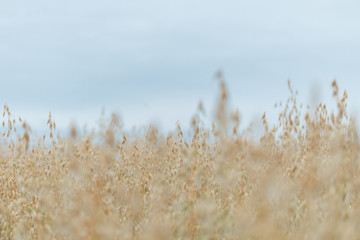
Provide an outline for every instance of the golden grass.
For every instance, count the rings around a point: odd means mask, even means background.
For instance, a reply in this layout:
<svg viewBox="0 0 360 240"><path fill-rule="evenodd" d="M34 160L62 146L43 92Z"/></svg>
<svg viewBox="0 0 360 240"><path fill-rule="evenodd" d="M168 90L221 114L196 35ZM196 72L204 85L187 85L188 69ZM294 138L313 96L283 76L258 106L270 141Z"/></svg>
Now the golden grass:
<svg viewBox="0 0 360 240"><path fill-rule="evenodd" d="M238 131L239 111L230 111L225 83L220 73L220 98L212 130L200 128L198 114L192 120L193 133L192 140L188 142L180 127L163 137L154 126L149 126L145 136L125 135L116 114L112 116L99 133L78 135L75 126L71 130L71 137L65 138L56 135L56 125L49 114L49 133L39 140L33 139L30 128L20 117L17 122L12 116L8 106L4 105L3 141L0 147L0 239L7 239L328 239L357 239L360 235L360 206L359 141L354 121L346 112L346 92L340 97L338 85L333 81L334 96L339 107L337 113L328 113L326 106L320 104L314 113L306 113L304 117L296 100L297 92L293 91L289 83L290 97L279 117L277 125L270 127L264 114L262 119L265 131L259 142ZM23 128L21 135L16 128L19 124ZM198 111L204 111L201 103Z"/></svg>

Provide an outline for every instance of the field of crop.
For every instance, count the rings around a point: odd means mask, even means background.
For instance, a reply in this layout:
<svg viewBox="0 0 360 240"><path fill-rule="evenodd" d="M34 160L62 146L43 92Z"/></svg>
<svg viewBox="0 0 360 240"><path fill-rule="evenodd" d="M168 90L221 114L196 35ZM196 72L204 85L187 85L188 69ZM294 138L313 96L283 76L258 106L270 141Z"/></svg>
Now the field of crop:
<svg viewBox="0 0 360 240"><path fill-rule="evenodd" d="M296 102L297 93L289 86L290 97L283 105L277 124L273 126L269 125L264 114L262 119L265 132L259 141L239 130L239 112L229 109L225 82L219 74L220 93L216 117L210 130L199 126L201 108L192 120L192 138L185 137L181 125L166 135L161 134L151 125L143 136L123 132L118 116L114 114L96 132L79 134L76 128L71 129L71 137L61 137L56 134L56 126L50 114L48 122L49 130L40 140L34 137L29 126L20 118L12 116L8 106L4 106L2 138L0 148L0 239L236 239L357 239L360 235L360 194L359 141L355 123L346 110L347 93L339 91L336 81L332 84L334 98L338 106L336 112L330 112L321 103L313 113Z"/></svg>

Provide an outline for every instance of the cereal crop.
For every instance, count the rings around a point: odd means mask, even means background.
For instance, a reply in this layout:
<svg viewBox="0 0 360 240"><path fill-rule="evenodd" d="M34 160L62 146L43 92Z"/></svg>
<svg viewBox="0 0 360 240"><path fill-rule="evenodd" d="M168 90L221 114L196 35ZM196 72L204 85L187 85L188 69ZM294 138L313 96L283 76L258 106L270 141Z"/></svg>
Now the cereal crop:
<svg viewBox="0 0 360 240"><path fill-rule="evenodd" d="M265 113L262 118L264 133L260 139L254 139L239 129L240 112L229 108L227 88L223 76L219 74L219 99L213 124L207 128L200 124L202 105L191 120L191 137L186 137L180 124L167 134L160 133L155 126L149 125L143 134L132 134L123 130L120 119L115 113L102 123L98 130L80 134L76 127L69 129L69 137L60 136L57 132L55 121L49 113L48 130L41 138L37 138L25 120L12 115L9 106L4 105L0 150L0 239L232 239L358 239L360 235L360 194L359 141L355 121L347 112L347 93L339 88L336 82L332 83L334 99L337 104L337 110L329 112L325 104L319 104L313 113L297 102L297 93L289 83L289 100L283 105L276 124L269 124Z"/></svg>

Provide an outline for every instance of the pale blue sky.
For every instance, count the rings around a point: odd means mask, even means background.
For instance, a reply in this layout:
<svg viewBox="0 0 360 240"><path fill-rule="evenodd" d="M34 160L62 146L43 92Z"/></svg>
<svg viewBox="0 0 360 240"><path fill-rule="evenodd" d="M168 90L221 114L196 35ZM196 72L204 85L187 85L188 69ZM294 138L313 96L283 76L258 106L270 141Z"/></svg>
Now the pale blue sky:
<svg viewBox="0 0 360 240"><path fill-rule="evenodd" d="M307 105L310 101L311 87L320 86L318 99L332 104L330 82L337 77L341 89L348 89L350 109L355 112L358 105L358 93L360 89L360 27L360 2L355 0L330 1L309 0L297 1L239 1L183 0L179 1L163 0L130 1L108 0L97 1L89 0L64 0L60 1L46 0L13 0L0 2L0 75L1 87L0 102L9 104L15 113L22 116L34 125L45 124L50 110L58 125L65 128L75 119L80 124L87 122L91 127L99 117L101 108L120 112L127 128L151 122L159 122L164 129L173 128L177 119L186 126L195 111L199 100L203 101L210 117L218 88L213 76L218 69L223 69L230 90L232 106L239 108L245 125L265 111L275 116L273 106L276 101L285 100L288 95L286 82L289 77Z"/></svg>

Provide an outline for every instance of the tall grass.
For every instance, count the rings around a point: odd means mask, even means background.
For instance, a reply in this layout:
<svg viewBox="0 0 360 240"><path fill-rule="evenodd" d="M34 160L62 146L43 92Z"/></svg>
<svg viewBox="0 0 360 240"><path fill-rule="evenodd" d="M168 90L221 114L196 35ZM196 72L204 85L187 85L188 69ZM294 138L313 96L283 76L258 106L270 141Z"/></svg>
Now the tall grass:
<svg viewBox="0 0 360 240"><path fill-rule="evenodd" d="M220 94L216 118L210 130L199 126L199 116L195 116L192 121L193 134L190 140L184 137L181 126L165 136L161 135L154 126L149 126L144 136L132 136L124 132L117 116L113 114L97 133L78 136L76 128L72 128L70 137L60 137L56 135L56 124L49 114L49 133L36 140L32 135L30 127L21 118L15 119L11 114L8 106L4 106L3 138L0 148L0 239L7 239L329 239L357 239L360 234L360 206L359 141L354 120L348 116L346 109L346 92L340 94L337 84L333 81L334 97L338 106L337 112L328 112L325 105L320 104L314 113L302 111L296 100L297 92L293 91L289 83L290 97L280 114L277 125L269 126L265 113L262 119L265 132L260 140L256 140L239 131L239 112L229 109L226 84L219 74Z"/></svg>

